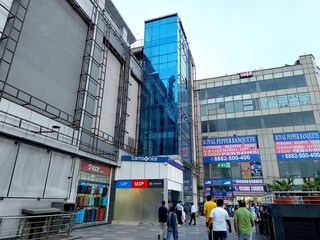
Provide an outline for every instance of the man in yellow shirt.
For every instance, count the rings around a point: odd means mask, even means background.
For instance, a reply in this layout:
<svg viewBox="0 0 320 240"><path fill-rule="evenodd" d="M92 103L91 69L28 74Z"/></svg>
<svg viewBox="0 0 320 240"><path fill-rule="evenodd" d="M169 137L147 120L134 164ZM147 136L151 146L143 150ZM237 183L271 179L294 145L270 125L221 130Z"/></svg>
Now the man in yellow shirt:
<svg viewBox="0 0 320 240"><path fill-rule="evenodd" d="M207 198L207 200L205 204L204 205L204 214L206 217L206 228L210 229L209 230L208 237L209 240L212 240L212 222L209 227L208 225L209 223L209 219L211 211L211 210L217 207L216 203L212 201L212 196L208 195Z"/></svg>

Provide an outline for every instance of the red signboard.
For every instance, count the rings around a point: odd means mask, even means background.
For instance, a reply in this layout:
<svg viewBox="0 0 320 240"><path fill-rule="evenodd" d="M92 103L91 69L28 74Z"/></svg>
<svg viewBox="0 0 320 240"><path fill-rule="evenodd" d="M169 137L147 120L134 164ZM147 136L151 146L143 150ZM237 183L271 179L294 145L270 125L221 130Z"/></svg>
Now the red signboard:
<svg viewBox="0 0 320 240"><path fill-rule="evenodd" d="M249 72L241 73L239 74L240 78L246 78L254 76L253 75L253 74L250 70Z"/></svg>
<svg viewBox="0 0 320 240"><path fill-rule="evenodd" d="M131 180L131 188L148 188L148 180Z"/></svg>
<svg viewBox="0 0 320 240"><path fill-rule="evenodd" d="M80 171L85 171L100 174L110 176L110 167L102 165L97 163L93 163L85 161L81 161Z"/></svg>

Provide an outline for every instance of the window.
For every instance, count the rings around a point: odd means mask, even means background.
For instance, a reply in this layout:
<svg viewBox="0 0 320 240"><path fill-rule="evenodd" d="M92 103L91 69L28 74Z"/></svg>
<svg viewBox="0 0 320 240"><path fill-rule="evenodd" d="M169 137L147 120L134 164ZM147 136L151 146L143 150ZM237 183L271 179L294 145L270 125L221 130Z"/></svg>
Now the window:
<svg viewBox="0 0 320 240"><path fill-rule="evenodd" d="M312 111L307 111L309 112L304 112L302 113L304 124L307 125L315 124L315 120L314 115Z"/></svg>
<svg viewBox="0 0 320 240"><path fill-rule="evenodd" d="M298 113L291 113L292 117L292 121L294 126L297 126L304 125L303 116L300 112L296 112Z"/></svg>
<svg viewBox="0 0 320 240"><path fill-rule="evenodd" d="M258 82L260 91L271 91L275 89L275 84L273 79L268 80L260 81Z"/></svg>
<svg viewBox="0 0 320 240"><path fill-rule="evenodd" d="M206 120L205 122L201 122L201 131L202 133L206 133L209 132L208 129L208 123Z"/></svg>

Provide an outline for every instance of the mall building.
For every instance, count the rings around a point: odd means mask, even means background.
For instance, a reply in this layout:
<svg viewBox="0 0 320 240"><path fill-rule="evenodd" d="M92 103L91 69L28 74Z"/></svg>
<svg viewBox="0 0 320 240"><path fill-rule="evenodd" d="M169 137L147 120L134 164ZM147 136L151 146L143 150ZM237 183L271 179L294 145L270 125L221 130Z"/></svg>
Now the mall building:
<svg viewBox="0 0 320 240"><path fill-rule="evenodd" d="M196 87L198 95L196 108L198 117L199 133L199 153L201 157L203 178L200 182L204 196L210 194L216 197L223 197L227 199L236 199L236 197L246 197L251 198L265 195L265 184L280 179L294 179L295 189L299 188L305 178L312 178L320 175L320 94L319 90L320 78L320 69L316 65L314 55L301 55L293 64L267 69L256 70L218 77L203 79L196 81Z"/></svg>
<svg viewBox="0 0 320 240"><path fill-rule="evenodd" d="M179 200L191 202L196 200L195 135L192 107L193 99L193 85L195 67L181 21L177 14L146 21L145 26L147 37L140 48L132 49L131 45L137 41L111 0L59 0L55 1L29 0L0 0L0 199L0 216L20 215L33 209L47 209L53 206L67 206L71 212L77 211L80 217L75 220L76 225L99 224L114 221L157 222L157 208L163 200ZM125 196L139 196L133 205L134 209L141 209L141 215L131 215L126 219L114 209L121 209Z"/></svg>

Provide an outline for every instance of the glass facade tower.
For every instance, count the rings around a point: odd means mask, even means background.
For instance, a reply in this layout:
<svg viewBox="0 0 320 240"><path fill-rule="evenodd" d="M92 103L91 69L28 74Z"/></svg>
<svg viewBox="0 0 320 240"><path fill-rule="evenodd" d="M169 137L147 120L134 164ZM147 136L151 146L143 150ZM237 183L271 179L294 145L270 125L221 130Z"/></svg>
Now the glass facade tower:
<svg viewBox="0 0 320 240"><path fill-rule="evenodd" d="M179 155L185 166L191 165L192 159L192 114L191 109L192 87L189 46L179 18L177 14L167 16L151 20L145 22L144 54L143 58L144 70L144 77L141 98L141 110L139 151L141 155ZM184 195L192 194L192 184L191 169L185 168L184 187Z"/></svg>

